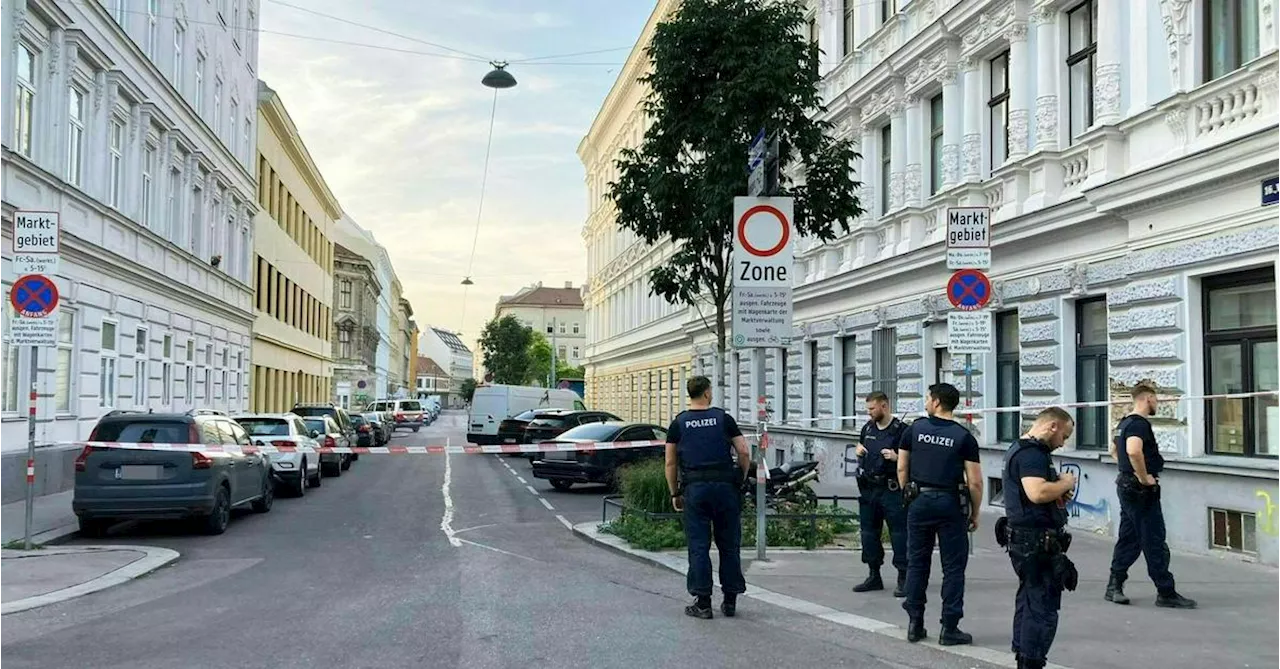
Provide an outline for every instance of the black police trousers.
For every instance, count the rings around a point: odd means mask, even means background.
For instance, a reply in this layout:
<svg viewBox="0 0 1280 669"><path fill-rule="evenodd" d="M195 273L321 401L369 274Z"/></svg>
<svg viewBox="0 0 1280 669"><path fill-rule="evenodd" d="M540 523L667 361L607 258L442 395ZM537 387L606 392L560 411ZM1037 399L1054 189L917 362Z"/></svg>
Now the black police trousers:
<svg viewBox="0 0 1280 669"><path fill-rule="evenodd" d="M905 571L908 565L907 554L907 514L901 490L891 490L885 485L877 485L867 481L865 485L859 481L859 516L861 532L862 562L877 569L884 563L885 553L882 542L882 527L888 525L893 552L892 564L898 570Z"/></svg>
<svg viewBox="0 0 1280 669"><path fill-rule="evenodd" d="M1012 651L1026 660L1045 660L1056 635L1062 596L1062 589L1053 574L1052 556L1042 551L1026 545L1011 542L1008 548L1013 568L1020 581L1016 595L1012 634Z"/></svg>
<svg viewBox="0 0 1280 669"><path fill-rule="evenodd" d="M936 537L938 544L943 575L941 623L945 626L956 626L963 616L964 582L968 556L967 521L958 491L925 490L909 505L907 527L908 563L905 600L902 606L911 618L922 618L925 612L926 594L932 563L932 556Z"/></svg>
<svg viewBox="0 0 1280 669"><path fill-rule="evenodd" d="M1168 595L1175 593L1175 582L1170 570L1170 553L1166 540L1166 528L1160 500L1158 487L1137 488L1135 483L1118 479L1117 491L1121 509L1119 529L1111 566L1111 575L1121 582L1127 579L1129 569L1141 554L1145 556L1148 573L1159 594Z"/></svg>
<svg viewBox="0 0 1280 669"><path fill-rule="evenodd" d="M688 547L687 590L693 596L711 596L713 589L710 549L713 539L720 556L720 582L723 593L737 595L745 592L746 584L741 565L741 495L738 487L728 482L691 482L683 488L684 512L684 526Z"/></svg>

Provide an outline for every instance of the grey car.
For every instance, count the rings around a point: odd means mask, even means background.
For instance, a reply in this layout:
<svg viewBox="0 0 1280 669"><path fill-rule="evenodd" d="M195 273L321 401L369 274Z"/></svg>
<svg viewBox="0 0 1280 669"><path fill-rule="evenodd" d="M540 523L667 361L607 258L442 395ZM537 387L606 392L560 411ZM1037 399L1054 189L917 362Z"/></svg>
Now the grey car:
<svg viewBox="0 0 1280 669"><path fill-rule="evenodd" d="M82 535L101 536L116 522L135 519L196 519L206 534L221 534L226 531L234 507L250 506L259 513L269 512L275 499L268 456L237 451L171 452L96 446L87 446L75 461L75 482L72 505ZM89 440L97 442L179 444L204 444L214 446L250 446L250 437L243 427L219 412L195 411L182 414L162 414L114 410L99 420Z"/></svg>

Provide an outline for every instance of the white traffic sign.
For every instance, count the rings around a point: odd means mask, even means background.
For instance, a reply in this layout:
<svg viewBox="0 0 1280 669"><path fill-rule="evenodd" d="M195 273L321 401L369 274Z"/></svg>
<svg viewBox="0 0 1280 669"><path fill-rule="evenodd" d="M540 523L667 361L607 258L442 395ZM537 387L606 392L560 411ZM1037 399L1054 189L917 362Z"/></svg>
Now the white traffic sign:
<svg viewBox="0 0 1280 669"><path fill-rule="evenodd" d="M785 346L790 345L793 313L792 270L794 259L792 244L794 204L792 198L769 198L737 197L734 202L733 308L732 343L735 348Z"/></svg>
<svg viewBox="0 0 1280 669"><path fill-rule="evenodd" d="M951 354L981 354L993 352L993 320L990 310L978 310L980 311L954 312L948 313L948 349Z"/></svg>
<svg viewBox="0 0 1280 669"><path fill-rule="evenodd" d="M14 216L13 233L13 272L18 275L37 274L57 274L60 262L60 216L58 212L36 211L17 211Z"/></svg>
<svg viewBox="0 0 1280 669"><path fill-rule="evenodd" d="M976 269L987 270L991 268L991 260L992 256L990 248L962 248L947 248L947 269L951 270L968 269Z"/></svg>
<svg viewBox="0 0 1280 669"><path fill-rule="evenodd" d="M989 207L949 207L946 212L947 222L947 249L970 248L989 248L991 241L991 211Z"/></svg>

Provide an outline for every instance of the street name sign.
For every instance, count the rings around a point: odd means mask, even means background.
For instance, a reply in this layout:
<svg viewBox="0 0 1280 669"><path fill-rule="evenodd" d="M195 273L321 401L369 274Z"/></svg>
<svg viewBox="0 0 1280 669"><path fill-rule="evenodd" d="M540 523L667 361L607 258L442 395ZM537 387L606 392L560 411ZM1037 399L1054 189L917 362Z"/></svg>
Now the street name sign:
<svg viewBox="0 0 1280 669"><path fill-rule="evenodd" d="M952 312L947 315L948 351L953 355L964 354L983 354L993 352L993 338L992 315L989 310L963 312Z"/></svg>
<svg viewBox="0 0 1280 669"><path fill-rule="evenodd" d="M14 216L13 231L13 272L19 275L37 274L52 275L58 272L60 261L60 216L58 212L36 211L17 211Z"/></svg>
<svg viewBox="0 0 1280 669"><path fill-rule="evenodd" d="M733 305L732 343L735 348L788 346L791 341L793 306L792 270L794 259L792 246L794 202L791 198L736 197L734 201Z"/></svg>
<svg viewBox="0 0 1280 669"><path fill-rule="evenodd" d="M991 239L991 213L989 207L951 207L946 210L947 225L946 227L947 269L989 269L991 265L990 243Z"/></svg>
<svg viewBox="0 0 1280 669"><path fill-rule="evenodd" d="M15 313L9 327L9 344L19 346L56 346L57 340L59 293L57 286L51 278L43 275L25 275L16 280L11 288L9 298Z"/></svg>

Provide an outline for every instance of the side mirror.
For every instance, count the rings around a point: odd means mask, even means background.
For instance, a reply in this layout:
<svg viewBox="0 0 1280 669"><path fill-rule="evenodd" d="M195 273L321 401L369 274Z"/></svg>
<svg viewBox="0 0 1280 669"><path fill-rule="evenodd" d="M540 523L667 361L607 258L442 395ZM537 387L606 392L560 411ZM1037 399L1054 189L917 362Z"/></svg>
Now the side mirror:
<svg viewBox="0 0 1280 669"><path fill-rule="evenodd" d="M321 434L319 430L311 430L310 434L309 436L314 439L318 438L322 435Z"/></svg>

